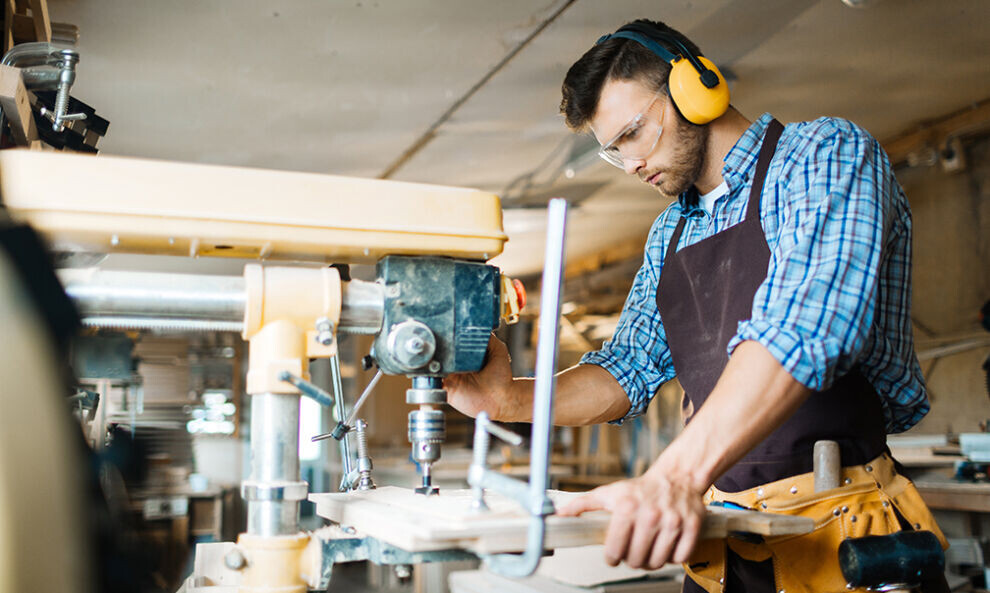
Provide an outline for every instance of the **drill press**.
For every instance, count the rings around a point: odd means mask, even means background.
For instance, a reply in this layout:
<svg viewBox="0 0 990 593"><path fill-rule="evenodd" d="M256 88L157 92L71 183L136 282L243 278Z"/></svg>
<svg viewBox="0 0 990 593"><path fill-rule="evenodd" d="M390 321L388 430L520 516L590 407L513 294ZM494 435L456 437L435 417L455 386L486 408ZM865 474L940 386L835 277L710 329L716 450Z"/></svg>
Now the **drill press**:
<svg viewBox="0 0 990 593"><path fill-rule="evenodd" d="M497 268L483 263L439 257L423 257L387 256L377 263L377 280L384 288L383 324L373 344L373 356L382 370L388 374L410 376L413 385L406 391L406 403L417 406L408 416L408 437L411 444L411 456L418 466L422 482L417 492L429 495L438 492L432 482L431 467L439 458L446 431L442 405L448 400L441 379L451 373L477 371L483 366L489 338L503 316L503 301L518 302L520 297L511 283L504 280ZM511 320L511 312L505 316Z"/></svg>

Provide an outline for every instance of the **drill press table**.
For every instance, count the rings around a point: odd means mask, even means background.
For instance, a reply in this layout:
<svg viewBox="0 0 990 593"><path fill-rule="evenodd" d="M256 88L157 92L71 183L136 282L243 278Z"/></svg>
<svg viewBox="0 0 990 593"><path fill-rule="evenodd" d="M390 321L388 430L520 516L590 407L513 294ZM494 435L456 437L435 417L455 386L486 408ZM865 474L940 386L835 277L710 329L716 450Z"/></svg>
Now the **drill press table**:
<svg viewBox="0 0 990 593"><path fill-rule="evenodd" d="M485 499L490 511L478 512L471 508L472 490L446 490L435 496L426 497L401 487L384 487L374 490L309 495L309 500L315 503L317 514L342 525L355 528L362 535L376 538L411 552L462 549L481 554L520 552L525 549L529 516L516 502L492 492L486 492ZM808 533L813 529L813 519L709 506L702 530L702 538L723 538L731 532L745 532L763 535L782 535ZM607 511L589 512L579 517L548 516L545 547L550 550L603 543L610 515ZM548 494L558 507L580 494L549 490Z"/></svg>

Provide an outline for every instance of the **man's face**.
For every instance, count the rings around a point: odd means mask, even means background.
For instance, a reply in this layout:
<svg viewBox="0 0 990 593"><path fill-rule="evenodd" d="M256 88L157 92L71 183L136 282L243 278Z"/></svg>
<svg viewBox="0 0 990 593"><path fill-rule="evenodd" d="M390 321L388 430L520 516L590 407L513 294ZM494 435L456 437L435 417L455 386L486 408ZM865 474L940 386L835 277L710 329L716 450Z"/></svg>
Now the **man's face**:
<svg viewBox="0 0 990 593"><path fill-rule="evenodd" d="M634 150L623 150L622 167L629 174L634 174L663 194L674 197L689 189L699 178L704 160L708 130L707 126L694 126L681 121L665 91L659 94L638 80L609 80L603 85L597 109L591 120L591 128L599 142L605 144L617 139L638 116L644 124L640 130L650 131L655 136L657 128L662 123L659 138L647 154L639 154ZM645 138L645 146L650 147L654 138Z"/></svg>

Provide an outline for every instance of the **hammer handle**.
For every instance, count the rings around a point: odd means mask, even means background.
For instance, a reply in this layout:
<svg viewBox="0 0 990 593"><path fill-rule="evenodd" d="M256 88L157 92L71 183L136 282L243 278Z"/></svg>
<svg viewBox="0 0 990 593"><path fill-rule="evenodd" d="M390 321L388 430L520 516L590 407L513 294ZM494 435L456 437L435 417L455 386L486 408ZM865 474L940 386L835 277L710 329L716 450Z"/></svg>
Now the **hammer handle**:
<svg viewBox="0 0 990 593"><path fill-rule="evenodd" d="M840 484L841 470L840 448L837 442L825 440L815 442L813 455L814 479L814 486L815 492L838 488Z"/></svg>

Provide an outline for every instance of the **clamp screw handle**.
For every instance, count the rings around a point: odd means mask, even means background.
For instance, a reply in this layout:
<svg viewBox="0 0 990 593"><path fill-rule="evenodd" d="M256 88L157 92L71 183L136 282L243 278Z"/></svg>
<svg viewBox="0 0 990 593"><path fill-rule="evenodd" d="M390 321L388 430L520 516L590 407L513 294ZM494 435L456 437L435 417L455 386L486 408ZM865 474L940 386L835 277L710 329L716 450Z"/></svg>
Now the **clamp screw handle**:
<svg viewBox="0 0 990 593"><path fill-rule="evenodd" d="M522 445L523 438L519 435L492 422L487 412L482 412L476 417L473 447L473 456L472 467L473 471L484 470L487 466L487 457L490 447L490 437L495 436L514 446ZM489 510L484 500L484 488L478 485L472 487L473 495L472 508L479 511Z"/></svg>

